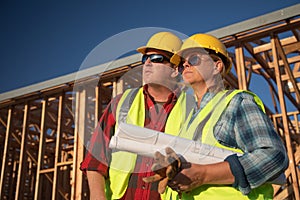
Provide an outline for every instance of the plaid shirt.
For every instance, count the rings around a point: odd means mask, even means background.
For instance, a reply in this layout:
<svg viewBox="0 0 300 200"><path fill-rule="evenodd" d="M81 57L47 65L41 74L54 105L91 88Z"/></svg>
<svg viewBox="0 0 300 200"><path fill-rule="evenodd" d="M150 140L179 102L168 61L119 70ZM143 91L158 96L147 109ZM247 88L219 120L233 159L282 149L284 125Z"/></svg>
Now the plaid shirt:
<svg viewBox="0 0 300 200"><path fill-rule="evenodd" d="M254 100L253 96L245 92L243 92L234 96L214 128L214 136L220 143L226 146L240 149L245 153L236 159L232 159L228 160L231 166L237 166L241 164L242 168L236 169L238 173L234 175L236 179L245 179L241 182L248 183L246 187L235 185L242 191L248 191L259 186L284 171L288 166L288 159L284 145L281 139L274 129L271 121L268 117L257 105ZM200 110L212 99L213 95L206 93L203 98L200 104Z"/></svg>
<svg viewBox="0 0 300 200"><path fill-rule="evenodd" d="M90 141L89 150L79 168L84 172L88 170L97 171L108 178L108 168L111 152L108 146L111 138L114 134L115 130L115 120L117 103L119 102L121 95L120 95L111 101L111 102L105 110L94 132ZM122 199L123 200L128 199L132 200L152 199L150 200L160 199L160 195L157 191L158 183L146 183L141 179L144 177L153 175L151 168L153 162L152 158L138 156L137 159L134 171L130 178L126 192ZM149 94L147 88L149 88L145 84L143 92L145 99L145 109L146 113L144 126L159 131L164 132L166 120L177 100L179 94L179 90L177 90L169 96L168 101L163 104L163 109L161 109L157 112L154 100Z"/></svg>

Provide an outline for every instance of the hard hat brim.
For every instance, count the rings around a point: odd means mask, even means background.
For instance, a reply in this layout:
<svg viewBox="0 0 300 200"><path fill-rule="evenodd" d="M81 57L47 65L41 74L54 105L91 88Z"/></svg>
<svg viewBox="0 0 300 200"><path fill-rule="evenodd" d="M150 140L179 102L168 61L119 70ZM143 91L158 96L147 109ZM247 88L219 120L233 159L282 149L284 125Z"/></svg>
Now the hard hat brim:
<svg viewBox="0 0 300 200"><path fill-rule="evenodd" d="M146 53L147 48L150 48L146 46L143 46L136 49L136 50L141 53L144 54Z"/></svg>
<svg viewBox="0 0 300 200"><path fill-rule="evenodd" d="M199 50L199 52L206 53L208 52L203 48L198 46L197 47L193 47L185 49L183 49L179 51L172 56L170 60L170 62L176 65L179 65L181 61L182 55L184 52L189 51Z"/></svg>

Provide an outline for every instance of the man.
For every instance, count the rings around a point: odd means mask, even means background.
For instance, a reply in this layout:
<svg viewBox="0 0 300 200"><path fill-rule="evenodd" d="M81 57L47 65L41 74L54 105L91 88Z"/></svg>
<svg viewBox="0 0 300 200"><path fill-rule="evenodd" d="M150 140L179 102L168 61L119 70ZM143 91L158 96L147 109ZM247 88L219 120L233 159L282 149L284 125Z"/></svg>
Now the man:
<svg viewBox="0 0 300 200"><path fill-rule="evenodd" d="M195 34L187 39L183 44L180 51L171 58L171 62L178 65L178 70L182 75L184 81L192 87L197 98L197 109L195 109L192 117L187 121L188 126L184 125L180 136L199 141L212 146L212 152L214 147L223 148L237 153L224 158L223 162L208 164L182 163L181 169L177 175L169 178L167 190L164 195L164 199L178 199L178 193L185 199L273 199L273 190L272 186L269 182L283 173L288 166L288 159L285 148L278 134L276 133L270 120L264 112L263 102L254 94L248 91L236 90L224 90L221 74L224 75L230 70L231 62L225 47L218 39L213 36L205 34ZM154 166L160 163L165 166L170 156L173 152L168 149L167 155L162 163L161 154Z"/></svg>
<svg viewBox="0 0 300 200"><path fill-rule="evenodd" d="M153 175L151 168L153 159L125 152L112 152L108 147L110 139L118 127L118 123L124 122L176 135L190 110L187 101L186 95L178 86L178 78L173 64L170 63L171 56L180 48L182 42L175 34L168 32L160 32L153 35L149 40L146 46L138 48L137 51L143 54L142 60L143 66L143 78L144 86L141 88L128 90L111 101L102 116L97 127L94 131L89 149L85 158L81 165L81 169L86 173L88 179L91 199L155 199L160 199L160 195L157 191L157 183L146 183L142 181L142 178Z"/></svg>

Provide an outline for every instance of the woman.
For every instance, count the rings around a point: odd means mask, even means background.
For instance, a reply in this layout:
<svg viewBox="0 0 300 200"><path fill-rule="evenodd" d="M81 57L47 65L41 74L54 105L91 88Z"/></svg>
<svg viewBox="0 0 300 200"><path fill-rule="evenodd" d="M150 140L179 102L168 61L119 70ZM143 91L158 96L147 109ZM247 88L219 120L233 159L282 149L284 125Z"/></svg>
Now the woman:
<svg viewBox="0 0 300 200"><path fill-rule="evenodd" d="M178 199L178 190L184 199L273 199L273 187L268 182L283 173L288 166L288 159L285 148L279 136L275 131L271 122L268 117L264 112L263 104L257 96L249 91L235 90L225 90L223 85L222 76L230 71L231 61L223 43L213 36L205 34L196 34L186 39L179 52L171 58L171 62L178 65L177 69L182 75L184 82L188 84L192 87L197 98L197 109L193 110L193 114L182 130L181 136L195 140L217 147L231 150L241 154L234 154L229 156L222 162L205 165L190 163L189 165L183 164L182 169L173 179L168 181L168 187L162 197L166 199Z"/></svg>

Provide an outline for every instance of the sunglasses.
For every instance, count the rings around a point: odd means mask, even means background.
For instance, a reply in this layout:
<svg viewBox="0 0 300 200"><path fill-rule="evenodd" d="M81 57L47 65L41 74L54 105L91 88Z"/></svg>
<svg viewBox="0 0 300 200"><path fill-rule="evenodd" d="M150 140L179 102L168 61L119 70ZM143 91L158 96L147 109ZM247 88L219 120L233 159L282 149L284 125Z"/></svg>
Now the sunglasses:
<svg viewBox="0 0 300 200"><path fill-rule="evenodd" d="M159 54L149 54L151 55L144 54L142 57L142 63L144 64L149 57L151 59L149 60L153 63L161 63L166 62L164 61L170 62L170 59L163 55Z"/></svg>
<svg viewBox="0 0 300 200"><path fill-rule="evenodd" d="M183 59L178 66L178 70L180 74L181 73L184 71L185 67L183 65L186 61L188 62L190 66L196 66L201 64L201 56L197 54L194 54L190 56L186 59Z"/></svg>

